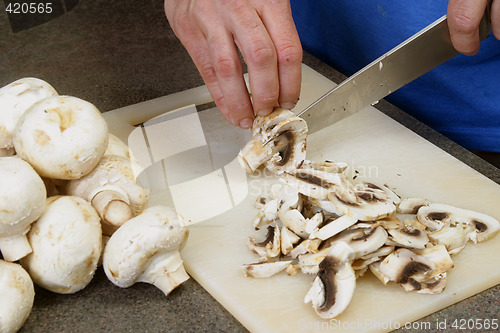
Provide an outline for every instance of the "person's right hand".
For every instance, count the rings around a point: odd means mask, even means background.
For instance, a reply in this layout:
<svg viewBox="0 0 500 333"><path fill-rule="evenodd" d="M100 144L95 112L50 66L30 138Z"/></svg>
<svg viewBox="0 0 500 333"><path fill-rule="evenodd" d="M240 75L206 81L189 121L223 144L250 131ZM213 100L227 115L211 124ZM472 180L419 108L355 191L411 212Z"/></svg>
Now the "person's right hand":
<svg viewBox="0 0 500 333"><path fill-rule="evenodd" d="M297 102L300 94L302 50L297 32L292 18L289 0L165 0L165 13L173 30L189 53L207 86L215 102L223 114L232 124L245 128L250 128L255 114L260 115L268 115L277 105L290 110ZM248 69L250 89L252 93L251 100L243 78L243 69L238 53L239 48Z"/></svg>

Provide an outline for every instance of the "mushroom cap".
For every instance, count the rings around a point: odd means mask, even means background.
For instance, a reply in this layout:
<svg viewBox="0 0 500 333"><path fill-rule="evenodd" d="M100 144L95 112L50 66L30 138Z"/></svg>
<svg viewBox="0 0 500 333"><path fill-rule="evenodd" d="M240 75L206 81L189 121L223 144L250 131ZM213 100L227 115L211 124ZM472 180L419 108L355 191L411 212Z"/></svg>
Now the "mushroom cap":
<svg viewBox="0 0 500 333"><path fill-rule="evenodd" d="M91 171L97 164L106 150L108 139L108 130L106 122L97 108L89 102L70 96L53 96L40 101L32 105L21 118L14 133L14 143L16 151L21 157L30 163L41 176L59 179L77 179Z"/></svg>
<svg viewBox="0 0 500 333"><path fill-rule="evenodd" d="M0 332L5 333L13 333L18 331L27 319L31 311L33 305L35 292L33 283L29 275L19 264L7 262L0 259Z"/></svg>
<svg viewBox="0 0 500 333"><path fill-rule="evenodd" d="M140 281L141 277L151 264L155 264L157 257L171 253L178 252L188 237L188 230L185 226L185 222L181 219L174 209L163 206L154 206L145 210L138 216L129 220L124 224L112 235L107 244L103 256L103 268L109 280L114 284L120 287L125 288L129 287L135 283Z"/></svg>
<svg viewBox="0 0 500 333"><path fill-rule="evenodd" d="M5 86L0 89L0 148L9 148L14 146L13 141L13 133L19 120L26 110L33 104L38 101L51 96L55 96L58 94L53 87L45 81L35 78L22 78L11 83Z"/></svg>
<svg viewBox="0 0 500 333"><path fill-rule="evenodd" d="M45 206L46 194L46 189L43 180L29 164L23 160L15 156L0 158L0 238L9 238L24 234L27 232L32 222L38 218L42 213Z"/></svg>
<svg viewBox="0 0 500 333"><path fill-rule="evenodd" d="M47 199L46 209L42 215L32 226L27 235L32 248L33 252L21 260L21 264L29 273L36 284L53 292L65 294L74 293L84 288L91 280L95 272L101 252L102 241L100 219L95 210L89 203L80 198L72 196L55 196Z"/></svg>
<svg viewBox="0 0 500 333"><path fill-rule="evenodd" d="M436 268L433 262L424 256L418 255L412 251L404 248L400 248L387 256L380 264L380 271L392 281L405 284L411 279L415 279L415 275L422 277L426 277Z"/></svg>

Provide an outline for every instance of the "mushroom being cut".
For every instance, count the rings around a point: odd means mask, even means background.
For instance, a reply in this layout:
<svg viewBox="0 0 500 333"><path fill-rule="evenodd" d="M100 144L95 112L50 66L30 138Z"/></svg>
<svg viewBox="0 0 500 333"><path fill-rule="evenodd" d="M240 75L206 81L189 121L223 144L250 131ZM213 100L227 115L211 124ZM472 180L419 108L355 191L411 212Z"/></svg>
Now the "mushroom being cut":
<svg viewBox="0 0 500 333"><path fill-rule="evenodd" d="M40 79L27 77L17 80L5 86L0 89L0 156L6 156L14 154L13 134L18 121L27 109L36 102L48 97L57 95L56 90L48 83Z"/></svg>
<svg viewBox="0 0 500 333"><path fill-rule="evenodd" d="M16 156L0 157L0 249L5 260L10 261L15 261L25 256L32 251L31 247L26 236L31 224L41 215L45 207L46 193L45 185L42 179L28 163Z"/></svg>
<svg viewBox="0 0 500 333"><path fill-rule="evenodd" d="M0 259L0 332L5 333L15 333L20 329L28 317L33 306L35 293L33 283L29 275L19 264L7 262Z"/></svg>
<svg viewBox="0 0 500 333"><path fill-rule="evenodd" d="M101 252L101 245L102 241L100 219L92 206L81 198L70 196L55 196L47 199L46 210L32 226L27 235L34 252L21 259L21 264L28 272L32 278L34 283L52 292L64 294L72 294L86 287L91 280L96 270Z"/></svg>
<svg viewBox="0 0 500 333"><path fill-rule="evenodd" d="M291 111L277 108L270 115L263 117L259 116L255 118L252 129L252 138L243 148L238 155L238 160L243 169L248 173L254 173L263 163L271 171L275 173L279 173L297 168L305 159L306 151L307 124L302 118L298 117Z"/></svg>
<svg viewBox="0 0 500 333"><path fill-rule="evenodd" d="M108 130L106 122L98 109L90 103L74 97L66 96L53 96L39 101L31 106L23 115L19 121L14 133L14 143L17 154L22 158L30 163L39 174L44 177L59 179L75 179L80 178L90 172L97 164L106 150L108 139Z"/></svg>
<svg viewBox="0 0 500 333"><path fill-rule="evenodd" d="M185 221L171 208L163 206L154 206L145 210L138 216L126 222L111 236L104 251L103 260L103 267L106 275L111 282L120 288L127 288L138 282L143 282L152 284L158 288L166 295L190 277L186 274L179 251L188 238L188 230L185 226Z"/></svg>
<svg viewBox="0 0 500 333"><path fill-rule="evenodd" d="M103 157L92 171L83 177L79 179L69 181L66 186L66 194L80 197L92 203L104 223L111 227L109 232L104 232L110 236L113 231L131 218L142 212L149 199L151 191L138 185L135 180L132 166L130 160L124 157L116 155L108 155Z"/></svg>
<svg viewBox="0 0 500 333"><path fill-rule="evenodd" d="M354 292L356 281L355 273L351 266L353 258L353 252L349 245L344 242L337 242L330 250L327 256L323 259L319 265L319 271L315 278L311 287L307 293L304 300L305 304L311 302L314 309L321 318L334 318L345 310L350 302Z"/></svg>

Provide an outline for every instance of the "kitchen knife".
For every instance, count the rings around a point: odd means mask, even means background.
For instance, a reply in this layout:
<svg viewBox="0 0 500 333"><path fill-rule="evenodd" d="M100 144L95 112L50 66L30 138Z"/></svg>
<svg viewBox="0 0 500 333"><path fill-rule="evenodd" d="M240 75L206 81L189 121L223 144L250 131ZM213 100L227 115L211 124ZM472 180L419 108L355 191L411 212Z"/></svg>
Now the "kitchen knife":
<svg viewBox="0 0 500 333"><path fill-rule="evenodd" d="M298 114L307 121L310 134L346 117L358 111L367 106L375 104L381 99L458 54L452 44L448 27L446 14L445 15L380 57L369 64L328 92ZM489 5L479 25L479 32L481 40L487 37L491 27Z"/></svg>

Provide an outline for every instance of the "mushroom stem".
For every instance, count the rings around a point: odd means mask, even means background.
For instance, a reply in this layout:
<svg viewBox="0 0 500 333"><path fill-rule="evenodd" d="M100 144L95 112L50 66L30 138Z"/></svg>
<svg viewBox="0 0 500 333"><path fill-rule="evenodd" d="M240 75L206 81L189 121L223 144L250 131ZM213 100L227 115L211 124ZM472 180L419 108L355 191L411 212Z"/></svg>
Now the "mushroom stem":
<svg viewBox="0 0 500 333"><path fill-rule="evenodd" d="M154 259L147 268L138 281L152 284L159 289L166 295L189 278L189 276L184 269L183 264L179 251L174 251L170 252L167 252L162 255L155 257Z"/></svg>
<svg viewBox="0 0 500 333"><path fill-rule="evenodd" d="M119 227L125 222L132 218L133 214L129 205L129 201L127 196L115 190L104 190L97 193L93 198L91 202L101 218L108 224Z"/></svg>
<svg viewBox="0 0 500 333"><path fill-rule="evenodd" d="M0 249L3 256L6 261L13 262L19 260L27 255L32 252L32 249L25 234L21 234L23 235L16 236L12 238L8 238L0 239Z"/></svg>

